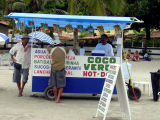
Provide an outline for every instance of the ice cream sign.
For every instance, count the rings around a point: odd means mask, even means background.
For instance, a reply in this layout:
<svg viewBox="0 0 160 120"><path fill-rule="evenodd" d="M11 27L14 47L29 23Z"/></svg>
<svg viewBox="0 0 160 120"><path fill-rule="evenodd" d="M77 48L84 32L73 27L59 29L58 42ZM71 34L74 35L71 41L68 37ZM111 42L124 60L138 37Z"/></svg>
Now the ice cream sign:
<svg viewBox="0 0 160 120"><path fill-rule="evenodd" d="M66 58L65 65L66 73L66 77L76 77L95 78L104 78L106 77L108 73L115 74L115 71L112 69L116 69L114 64L118 64L120 63L120 59L117 57L112 57L88 56L73 56L67 55ZM51 62L51 57L48 53L46 49L37 48L33 48L35 49L32 49L32 72L33 76L50 76L50 72L51 66L50 68Z"/></svg>

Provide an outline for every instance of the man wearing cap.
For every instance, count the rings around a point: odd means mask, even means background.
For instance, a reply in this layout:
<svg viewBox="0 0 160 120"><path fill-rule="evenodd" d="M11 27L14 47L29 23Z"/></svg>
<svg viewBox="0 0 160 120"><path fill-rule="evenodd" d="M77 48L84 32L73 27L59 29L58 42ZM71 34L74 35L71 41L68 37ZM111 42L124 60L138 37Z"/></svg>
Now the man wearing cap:
<svg viewBox="0 0 160 120"><path fill-rule="evenodd" d="M60 40L55 40L53 46L54 44L54 48L48 48L48 50L51 56L52 61L51 66L51 73L49 82L49 86L52 87L53 87L53 91L55 99L55 102L58 103L60 102L60 98L63 91L63 89L66 85L65 72L65 62L66 52L67 54L69 50L61 46L63 45L61 44Z"/></svg>
<svg viewBox="0 0 160 120"><path fill-rule="evenodd" d="M29 43L29 39L28 35L24 34L22 38L22 42L17 43L14 47L13 46L9 52L11 56L11 60L13 61L14 65L13 81L17 83L18 91L19 91L18 95L19 97L22 96L23 91L24 87L27 82L29 73L29 69L31 58L31 51L30 47L27 46L28 41ZM21 82L21 75L23 75L23 81L21 85ZM16 56L13 55L17 54L16 55Z"/></svg>
<svg viewBox="0 0 160 120"><path fill-rule="evenodd" d="M106 34L102 34L101 37L101 43L98 43L96 46L95 50L103 50L105 52L105 56L113 57L114 56L113 49L112 45L108 43L108 36Z"/></svg>

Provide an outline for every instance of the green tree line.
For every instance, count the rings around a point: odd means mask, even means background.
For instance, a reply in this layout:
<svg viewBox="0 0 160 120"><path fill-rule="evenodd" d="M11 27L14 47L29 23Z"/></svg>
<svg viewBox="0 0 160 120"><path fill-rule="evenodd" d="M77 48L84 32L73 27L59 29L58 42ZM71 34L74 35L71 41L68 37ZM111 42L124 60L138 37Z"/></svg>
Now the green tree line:
<svg viewBox="0 0 160 120"><path fill-rule="evenodd" d="M151 29L160 29L160 16L159 12L160 0L0 0L0 15L3 20L5 14L6 15L12 12L21 12L38 13L59 14L69 14L80 15L84 15L109 16L125 16L136 17L139 19L144 21L144 23L138 24L133 24L132 28L138 30L140 30L140 28L145 28L146 36L146 40L150 39L150 33Z"/></svg>

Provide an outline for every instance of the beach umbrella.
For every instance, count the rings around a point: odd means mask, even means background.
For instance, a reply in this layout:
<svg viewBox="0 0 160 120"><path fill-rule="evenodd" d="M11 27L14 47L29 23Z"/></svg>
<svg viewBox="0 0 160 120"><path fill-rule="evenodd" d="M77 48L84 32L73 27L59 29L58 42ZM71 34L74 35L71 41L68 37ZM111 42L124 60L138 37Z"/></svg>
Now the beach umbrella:
<svg viewBox="0 0 160 120"><path fill-rule="evenodd" d="M3 45L9 42L9 37L2 33L0 33L0 45Z"/></svg>
<svg viewBox="0 0 160 120"><path fill-rule="evenodd" d="M14 37L13 40L16 40L21 41L23 36L24 35L18 35ZM36 42L36 39L31 40L33 39L31 38L29 38L29 42Z"/></svg>
<svg viewBox="0 0 160 120"><path fill-rule="evenodd" d="M21 39L23 35L18 35L14 37L13 40L21 40Z"/></svg>
<svg viewBox="0 0 160 120"><path fill-rule="evenodd" d="M33 35L33 39L37 39L43 42L46 42L50 44L53 44L53 40L54 41L50 36L45 33L37 31L33 32L29 34L28 34L31 39Z"/></svg>

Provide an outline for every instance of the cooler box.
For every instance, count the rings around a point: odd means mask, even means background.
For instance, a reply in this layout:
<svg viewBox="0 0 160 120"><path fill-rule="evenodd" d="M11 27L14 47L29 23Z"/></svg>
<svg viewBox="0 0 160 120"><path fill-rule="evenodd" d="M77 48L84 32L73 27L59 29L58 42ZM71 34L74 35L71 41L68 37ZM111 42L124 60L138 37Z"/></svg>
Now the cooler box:
<svg viewBox="0 0 160 120"><path fill-rule="evenodd" d="M94 56L105 56L105 51L101 50L92 50L92 51L91 55Z"/></svg>

